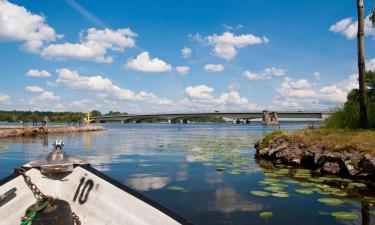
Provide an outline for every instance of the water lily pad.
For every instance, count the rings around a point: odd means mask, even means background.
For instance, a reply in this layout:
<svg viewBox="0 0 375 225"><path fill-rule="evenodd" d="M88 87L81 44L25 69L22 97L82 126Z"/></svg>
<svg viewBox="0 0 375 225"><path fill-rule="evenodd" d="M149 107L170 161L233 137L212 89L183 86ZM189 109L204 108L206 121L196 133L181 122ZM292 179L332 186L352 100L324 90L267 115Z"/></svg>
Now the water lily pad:
<svg viewBox="0 0 375 225"><path fill-rule="evenodd" d="M283 187L284 188L288 186L289 185L278 183L272 183L269 185L277 187Z"/></svg>
<svg viewBox="0 0 375 225"><path fill-rule="evenodd" d="M271 184L274 182L263 180L261 181L259 181L258 184L269 185L267 184Z"/></svg>
<svg viewBox="0 0 375 225"><path fill-rule="evenodd" d="M362 183L356 182L352 182L350 183L349 183L348 187L351 188L365 188L366 186L367 185Z"/></svg>
<svg viewBox="0 0 375 225"><path fill-rule="evenodd" d="M309 195L314 193L314 190L312 189L295 189L295 192L302 194Z"/></svg>
<svg viewBox="0 0 375 225"><path fill-rule="evenodd" d="M282 181L285 183L292 184L298 184L299 182L300 181L290 180L289 179L287 180Z"/></svg>
<svg viewBox="0 0 375 225"><path fill-rule="evenodd" d="M170 186L168 187L167 188L174 191L182 191L185 189L183 187L179 186Z"/></svg>
<svg viewBox="0 0 375 225"><path fill-rule="evenodd" d="M225 168L216 168L216 171L221 172L225 171Z"/></svg>
<svg viewBox="0 0 375 225"><path fill-rule="evenodd" d="M343 201L339 200L341 199L329 198L321 198L319 199L318 200L318 201L325 204L334 206L337 205L343 204Z"/></svg>
<svg viewBox="0 0 375 225"><path fill-rule="evenodd" d="M263 180L267 181L272 182L277 182L280 180L273 178L266 178Z"/></svg>
<svg viewBox="0 0 375 225"><path fill-rule="evenodd" d="M306 187L310 186L314 186L316 184L309 182L300 182L299 185L302 186Z"/></svg>
<svg viewBox="0 0 375 225"><path fill-rule="evenodd" d="M347 193L342 191L336 191L332 192L332 194L338 196L343 197L347 196Z"/></svg>
<svg viewBox="0 0 375 225"><path fill-rule="evenodd" d="M264 190L275 192L278 192L283 190L284 188L283 187L271 186L269 187L265 187Z"/></svg>
<svg viewBox="0 0 375 225"><path fill-rule="evenodd" d="M355 213L351 212L346 212L343 211L339 212L335 212L331 213L332 216L339 219L350 220L355 220L359 219L359 215Z"/></svg>
<svg viewBox="0 0 375 225"><path fill-rule="evenodd" d="M233 171L235 170L227 172L228 174L237 175L241 173L238 171Z"/></svg>
<svg viewBox="0 0 375 225"><path fill-rule="evenodd" d="M270 195L277 197L284 198L289 197L289 194L286 192L275 192L277 193L273 193Z"/></svg>
<svg viewBox="0 0 375 225"><path fill-rule="evenodd" d="M257 196L265 197L270 195L270 193L263 191L251 191L251 194Z"/></svg>
<svg viewBox="0 0 375 225"><path fill-rule="evenodd" d="M258 215L263 218L267 218L273 216L273 212L267 211L266 212L262 212Z"/></svg>

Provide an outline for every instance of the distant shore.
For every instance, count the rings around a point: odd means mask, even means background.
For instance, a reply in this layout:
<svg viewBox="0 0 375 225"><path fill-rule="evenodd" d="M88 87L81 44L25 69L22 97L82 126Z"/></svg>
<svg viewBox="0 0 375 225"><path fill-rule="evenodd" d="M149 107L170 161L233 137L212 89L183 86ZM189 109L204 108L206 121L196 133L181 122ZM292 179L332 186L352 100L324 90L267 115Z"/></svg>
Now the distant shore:
<svg viewBox="0 0 375 225"><path fill-rule="evenodd" d="M0 138L16 137L20 137L24 136L24 137L41 135L46 134L68 133L73 132L83 132L100 131L105 130L105 128L101 126L68 126L56 125L54 126L0 126Z"/></svg>

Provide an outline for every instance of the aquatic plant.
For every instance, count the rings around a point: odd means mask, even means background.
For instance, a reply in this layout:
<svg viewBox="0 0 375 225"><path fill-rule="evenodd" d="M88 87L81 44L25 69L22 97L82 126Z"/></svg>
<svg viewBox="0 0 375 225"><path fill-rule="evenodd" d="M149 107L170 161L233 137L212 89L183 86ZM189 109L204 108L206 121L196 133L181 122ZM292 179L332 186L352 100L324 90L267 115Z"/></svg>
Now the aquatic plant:
<svg viewBox="0 0 375 225"><path fill-rule="evenodd" d="M336 218L340 219L349 220L355 220L359 219L359 215L355 213L351 212L348 212L341 211L337 212L332 212L331 215Z"/></svg>
<svg viewBox="0 0 375 225"><path fill-rule="evenodd" d="M318 201L327 205L331 205L333 206L343 204L344 202L339 199L331 198L322 198L318 199Z"/></svg>
<svg viewBox="0 0 375 225"><path fill-rule="evenodd" d="M259 215L260 217L265 218L273 216L273 212L267 211L265 212L261 212Z"/></svg>
<svg viewBox="0 0 375 225"><path fill-rule="evenodd" d="M265 135L258 145L257 147L258 149L262 149L267 147L270 140L277 136L281 135L283 132L280 130L275 130Z"/></svg>
<svg viewBox="0 0 375 225"><path fill-rule="evenodd" d="M270 195L270 193L263 191L251 191L250 193L253 195L258 196L265 197Z"/></svg>

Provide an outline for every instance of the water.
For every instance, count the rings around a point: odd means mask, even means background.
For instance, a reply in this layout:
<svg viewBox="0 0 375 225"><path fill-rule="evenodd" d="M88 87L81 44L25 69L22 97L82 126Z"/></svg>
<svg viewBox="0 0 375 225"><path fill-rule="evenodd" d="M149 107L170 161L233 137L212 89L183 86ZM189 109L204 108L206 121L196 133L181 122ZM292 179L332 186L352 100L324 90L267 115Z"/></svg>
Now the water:
<svg viewBox="0 0 375 225"><path fill-rule="evenodd" d="M281 166L277 167L267 162L254 161L255 150L250 147L267 132L271 131L273 127L263 127L259 122L246 125L216 124L103 124L108 129L102 132L80 133L29 138L0 139L0 179L11 173L13 169L50 151L51 145L55 139L62 139L65 143L65 150L88 160L97 169L117 180L141 192L148 197L171 209L196 224L287 224L291 225L342 224L375 224L375 208L371 205L375 198L374 185L366 183L367 187L357 187L348 180L336 179L325 180L311 178L309 172ZM288 130L298 129L308 126L308 122L282 122L281 127ZM337 219L330 214L337 211L354 212L354 220ZM322 198L333 198L341 200L342 204L332 206L317 201ZM266 191L270 195L262 197L249 193L253 191ZM294 189L307 189L313 193L308 195L298 193ZM261 217L260 213L269 211L274 214L270 217Z"/></svg>

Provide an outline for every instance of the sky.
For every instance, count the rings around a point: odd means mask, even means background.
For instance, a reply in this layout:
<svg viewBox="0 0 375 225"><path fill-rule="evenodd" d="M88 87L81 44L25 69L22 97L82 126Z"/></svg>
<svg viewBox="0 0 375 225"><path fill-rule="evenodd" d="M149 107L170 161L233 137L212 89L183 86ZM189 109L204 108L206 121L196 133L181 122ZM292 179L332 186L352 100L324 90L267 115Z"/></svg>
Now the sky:
<svg viewBox="0 0 375 225"><path fill-rule="evenodd" d="M329 109L343 104L349 91L357 86L357 48L356 44L357 20L355 1L351 0L236 0L207 1L202 0L120 1L78 0L32 1L12 1L0 0L0 110L79 111L98 110L102 112L117 111L130 113L236 111L246 111L272 109L297 110L316 109ZM366 17L365 28L366 70L375 70L375 30ZM365 15L368 16L375 3L371 0L365 0Z"/></svg>

